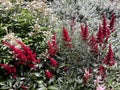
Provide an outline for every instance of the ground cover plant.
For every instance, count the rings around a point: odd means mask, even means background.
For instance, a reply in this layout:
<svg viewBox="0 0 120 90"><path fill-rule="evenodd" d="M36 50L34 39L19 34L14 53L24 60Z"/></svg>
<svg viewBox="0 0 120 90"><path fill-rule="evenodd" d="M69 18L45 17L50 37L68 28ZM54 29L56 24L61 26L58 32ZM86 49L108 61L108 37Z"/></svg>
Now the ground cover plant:
<svg viewBox="0 0 120 90"><path fill-rule="evenodd" d="M100 4L96 1L93 0L86 2L79 0L75 0L75 2L72 0L62 0L64 1L56 0L57 1L51 0L39 0L13 1L14 0L6 2L8 3L3 2L0 4L1 8L0 23L0 53L0 89L5 90L120 90L120 73L119 68L120 70L119 43L119 37L116 35L119 35L119 12L113 8L109 7L109 5L114 5L116 2L108 0L104 2L109 2L108 6L103 7L104 5L102 0ZM91 7L91 10L87 10L82 14L83 18L79 17L82 11L86 5ZM77 9L78 4L85 4L76 12L80 13L73 12ZM103 11L107 8L115 11L109 12ZM92 12L94 18L90 18L89 14L91 13L87 14L88 12ZM53 18L57 18L57 22L52 19ZM4 5L8 4L11 6L7 7ZM55 8L56 4L60 6ZM45 11L47 7L48 12ZM64 9L66 11L63 13Z"/></svg>

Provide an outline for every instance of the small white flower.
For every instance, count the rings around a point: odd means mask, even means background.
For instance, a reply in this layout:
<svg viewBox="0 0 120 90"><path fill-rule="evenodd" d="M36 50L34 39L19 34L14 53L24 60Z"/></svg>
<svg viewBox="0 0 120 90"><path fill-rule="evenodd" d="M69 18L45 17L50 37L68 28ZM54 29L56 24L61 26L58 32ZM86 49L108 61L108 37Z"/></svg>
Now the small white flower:
<svg viewBox="0 0 120 90"><path fill-rule="evenodd" d="M18 38L17 35L16 37L14 33L10 33L8 34L5 36L3 36L5 37L1 40L9 42L11 45L15 45L16 47L21 48L21 47L17 42L17 40L20 40L21 42L21 38Z"/></svg>

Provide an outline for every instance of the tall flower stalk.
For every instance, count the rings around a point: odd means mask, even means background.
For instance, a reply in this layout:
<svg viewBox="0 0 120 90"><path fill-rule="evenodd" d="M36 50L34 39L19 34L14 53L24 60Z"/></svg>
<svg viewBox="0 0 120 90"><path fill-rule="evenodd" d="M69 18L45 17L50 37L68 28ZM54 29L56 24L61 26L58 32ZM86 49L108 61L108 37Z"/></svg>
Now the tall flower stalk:
<svg viewBox="0 0 120 90"><path fill-rule="evenodd" d="M112 66L116 63L114 59L114 53L112 49L111 44L109 45L109 49L106 56L105 57L103 61L106 65L111 66Z"/></svg>
<svg viewBox="0 0 120 90"><path fill-rule="evenodd" d="M72 47L71 40L72 40L67 29L64 27L63 28L63 32L62 30L63 34L62 32L63 36L63 39L65 44L63 45L70 47L71 48Z"/></svg>
<svg viewBox="0 0 120 90"><path fill-rule="evenodd" d="M89 36L88 25L86 23L85 27L82 23L81 28L81 35L83 40L86 41L87 40Z"/></svg>

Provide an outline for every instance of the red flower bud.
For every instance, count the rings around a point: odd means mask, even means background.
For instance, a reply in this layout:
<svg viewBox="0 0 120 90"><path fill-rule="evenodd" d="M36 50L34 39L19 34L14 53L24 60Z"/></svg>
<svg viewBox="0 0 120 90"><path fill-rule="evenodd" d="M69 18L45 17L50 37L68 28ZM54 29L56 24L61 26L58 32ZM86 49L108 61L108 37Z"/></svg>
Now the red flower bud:
<svg viewBox="0 0 120 90"><path fill-rule="evenodd" d="M116 17L115 14L112 14L112 17L109 25L111 30L113 30L115 22Z"/></svg>
<svg viewBox="0 0 120 90"><path fill-rule="evenodd" d="M70 42L71 41L71 37L69 35L68 31L64 26L63 29L63 40L66 42Z"/></svg>
<svg viewBox="0 0 120 90"><path fill-rule="evenodd" d="M87 24L84 28L84 25L81 25L81 35L83 40L86 41L87 40L89 36L88 26Z"/></svg>
<svg viewBox="0 0 120 90"><path fill-rule="evenodd" d="M54 76L53 75L50 71L47 70L46 69L45 74L48 79L50 79Z"/></svg>
<svg viewBox="0 0 120 90"><path fill-rule="evenodd" d="M49 58L51 62L51 65L54 67L58 67L58 62L52 58L50 56Z"/></svg>
<svg viewBox="0 0 120 90"><path fill-rule="evenodd" d="M99 71L98 74L102 76L103 80L106 76L106 70L104 66L100 65L99 67Z"/></svg>
<svg viewBox="0 0 120 90"><path fill-rule="evenodd" d="M104 40L104 34L103 36L104 31L103 33L102 28L100 24L99 26L99 30L97 34L97 39L98 43L102 44Z"/></svg>
<svg viewBox="0 0 120 90"><path fill-rule="evenodd" d="M0 64L0 67L3 67L6 71L6 73L10 75L10 74L13 75L13 78L16 78L16 68L14 66L10 66L6 64Z"/></svg>
<svg viewBox="0 0 120 90"><path fill-rule="evenodd" d="M106 65L113 66L115 64L114 55L113 51L111 47L111 43L109 46L109 49L106 56L105 57L103 61Z"/></svg>

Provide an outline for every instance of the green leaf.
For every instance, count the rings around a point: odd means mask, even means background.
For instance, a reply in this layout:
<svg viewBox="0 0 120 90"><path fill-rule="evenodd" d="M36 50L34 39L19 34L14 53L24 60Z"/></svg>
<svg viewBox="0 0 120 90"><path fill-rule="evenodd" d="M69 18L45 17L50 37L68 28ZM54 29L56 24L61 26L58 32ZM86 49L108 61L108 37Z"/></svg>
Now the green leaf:
<svg viewBox="0 0 120 90"><path fill-rule="evenodd" d="M2 86L0 89L1 90L10 90L10 87L6 86Z"/></svg>
<svg viewBox="0 0 120 90"><path fill-rule="evenodd" d="M42 84L44 83L42 82L44 81L40 80L38 81L37 81L39 85Z"/></svg>
<svg viewBox="0 0 120 90"><path fill-rule="evenodd" d="M46 87L42 87L37 89L35 90L47 90L47 88Z"/></svg>
<svg viewBox="0 0 120 90"><path fill-rule="evenodd" d="M57 90L59 89L55 86L50 86L46 89L51 90Z"/></svg>

